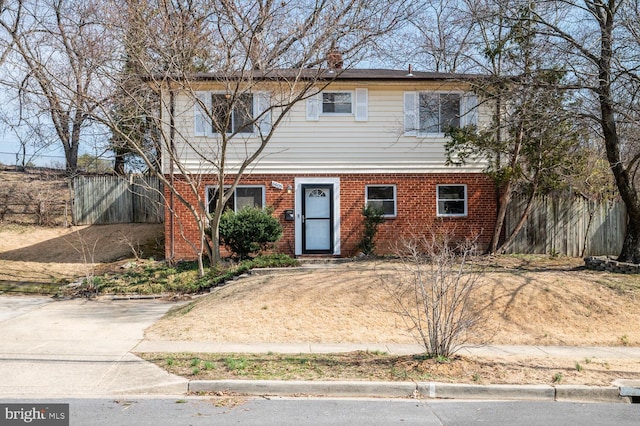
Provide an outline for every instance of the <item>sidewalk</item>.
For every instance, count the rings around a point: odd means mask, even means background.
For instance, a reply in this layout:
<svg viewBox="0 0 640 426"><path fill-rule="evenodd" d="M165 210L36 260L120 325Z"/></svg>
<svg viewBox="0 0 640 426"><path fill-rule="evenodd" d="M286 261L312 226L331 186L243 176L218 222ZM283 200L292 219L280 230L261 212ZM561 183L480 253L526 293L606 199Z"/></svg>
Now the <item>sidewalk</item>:
<svg viewBox="0 0 640 426"><path fill-rule="evenodd" d="M187 390L197 393L236 393L254 395L294 395L348 397L384 397L399 398L414 397L472 399L527 400L574 401L591 402L630 402L640 397L640 381L619 380L612 386L554 385L481 385L428 382L376 382L354 381L290 381L268 380L191 380ZM304 343L285 344L269 343L246 344L178 341L155 341L143 340L131 351L135 353L155 352L238 353L327 353L359 351L380 351L396 355L417 354L425 352L420 345L386 344L338 344ZM465 347L460 350L460 354L488 357L523 356L579 359L583 358L640 359L640 347L577 347L555 346L500 346Z"/></svg>
<svg viewBox="0 0 640 426"><path fill-rule="evenodd" d="M312 343L259 343L251 344L183 341L159 341L143 340L131 351L140 353L159 352L190 352L213 353L331 353L359 351L378 351L396 355L420 354L424 352L424 348L417 344L334 344ZM464 347L458 353L462 355L468 355L488 357L493 356L524 356L570 358L580 359L589 357L598 358L640 359L640 347L579 347L557 346L524 346L488 345L477 347Z"/></svg>

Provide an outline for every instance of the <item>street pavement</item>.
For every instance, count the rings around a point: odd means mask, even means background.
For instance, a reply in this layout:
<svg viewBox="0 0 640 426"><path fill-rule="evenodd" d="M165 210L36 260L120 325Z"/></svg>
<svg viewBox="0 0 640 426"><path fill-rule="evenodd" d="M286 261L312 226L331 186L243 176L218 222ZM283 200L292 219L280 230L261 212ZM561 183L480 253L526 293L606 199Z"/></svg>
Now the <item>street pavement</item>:
<svg viewBox="0 0 640 426"><path fill-rule="evenodd" d="M49 297L0 296L0 400L9 398L94 397L117 395L180 395L188 392L218 392L231 391L239 393L281 395L301 394L310 395L403 397L416 396L439 398L616 401L629 401L619 398L620 388L637 390L640 383L624 382L612 387L477 385L402 382L397 383L362 382L228 381L191 381L168 373L156 366L137 357L132 353L153 352L182 352L327 353L359 350L382 351L393 354L422 353L420 345L378 344L328 344L310 343L288 344L245 344L177 341L150 341L144 339L144 330L178 303L158 300L112 300L105 298L95 300L79 299L57 301ZM579 359L591 357L640 359L640 348L625 347L485 346L463 348L460 353L483 356L501 356L518 355L564 357Z"/></svg>

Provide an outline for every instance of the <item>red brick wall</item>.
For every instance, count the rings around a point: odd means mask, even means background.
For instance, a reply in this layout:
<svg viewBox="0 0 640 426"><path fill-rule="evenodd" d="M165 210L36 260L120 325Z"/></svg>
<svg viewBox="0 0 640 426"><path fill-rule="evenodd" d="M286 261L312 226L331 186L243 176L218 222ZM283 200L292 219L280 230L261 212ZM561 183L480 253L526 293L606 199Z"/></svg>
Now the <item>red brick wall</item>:
<svg viewBox="0 0 640 426"><path fill-rule="evenodd" d="M438 174L363 174L331 175L332 178L340 177L341 255L346 257L356 255L363 229L361 212L365 198L365 186L373 184L397 185L397 217L388 219L379 227L376 242L378 254L389 254L391 245L401 236L429 233L433 230L450 230L458 238L474 235L479 235L478 243L484 248L489 245L496 217L496 204L495 187L492 181L483 174L454 173ZM274 208L274 215L279 218L283 227L283 236L277 247L277 251L293 255L295 246L293 221L284 221L284 210L294 208L295 193L287 194L287 185L294 187L294 177L323 177L318 175L247 175L240 180L242 185L264 185L266 190L266 204ZM199 235L192 215L175 196L172 221L172 209L165 209L166 256L179 260L196 258L193 246L199 247ZM436 216L436 188L437 184L467 184L468 212L467 217L441 218ZM196 198L186 184L177 182L176 187L184 197L194 203ZM198 192L204 201L206 185L214 185L215 176L205 176ZM283 191L270 186L273 180L284 185ZM165 190L168 201L170 196L169 189ZM174 230L172 239L170 235L172 226Z"/></svg>

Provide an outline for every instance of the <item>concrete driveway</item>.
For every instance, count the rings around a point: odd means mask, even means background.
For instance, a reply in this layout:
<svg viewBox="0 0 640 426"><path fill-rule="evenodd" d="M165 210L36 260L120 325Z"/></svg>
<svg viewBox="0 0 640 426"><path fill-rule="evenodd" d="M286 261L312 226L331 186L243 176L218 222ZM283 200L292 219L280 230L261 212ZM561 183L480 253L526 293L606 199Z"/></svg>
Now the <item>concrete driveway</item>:
<svg viewBox="0 0 640 426"><path fill-rule="evenodd" d="M95 396L130 394L181 394L187 390L187 380L170 374L152 364L146 362L130 353L143 340L143 331L175 304L161 301L146 300L126 301L94 300L81 299L60 301L39 297L0 296L0 398Z"/></svg>

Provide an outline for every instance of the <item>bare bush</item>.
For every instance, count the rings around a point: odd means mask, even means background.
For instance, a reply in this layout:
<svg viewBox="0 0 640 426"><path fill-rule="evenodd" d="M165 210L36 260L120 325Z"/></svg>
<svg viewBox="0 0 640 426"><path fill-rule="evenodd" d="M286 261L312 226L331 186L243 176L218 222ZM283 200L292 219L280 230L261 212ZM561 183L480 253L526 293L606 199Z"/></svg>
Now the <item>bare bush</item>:
<svg viewBox="0 0 640 426"><path fill-rule="evenodd" d="M385 275L381 279L393 302L395 313L401 316L412 335L422 345L429 356L450 357L486 322L482 310L476 306L474 296L479 287L483 269L474 261L477 251L475 239L454 243L450 234L440 235L434 234L401 240L395 250L401 265L395 273Z"/></svg>
<svg viewBox="0 0 640 426"><path fill-rule="evenodd" d="M92 242L88 239L79 231L74 231L75 240L69 239L66 240L76 252L78 252L81 256L84 267L84 276L76 291L76 295L81 295L87 298L91 298L96 296L98 292L97 284L99 283L99 278L95 276L96 264L96 253L98 246L99 238L97 238Z"/></svg>
<svg viewBox="0 0 640 426"><path fill-rule="evenodd" d="M121 236L119 241L124 243L130 248L131 252L134 257L136 262L141 260L144 254L144 251L142 247L141 243L139 239L130 234L125 234L124 232L120 232Z"/></svg>

